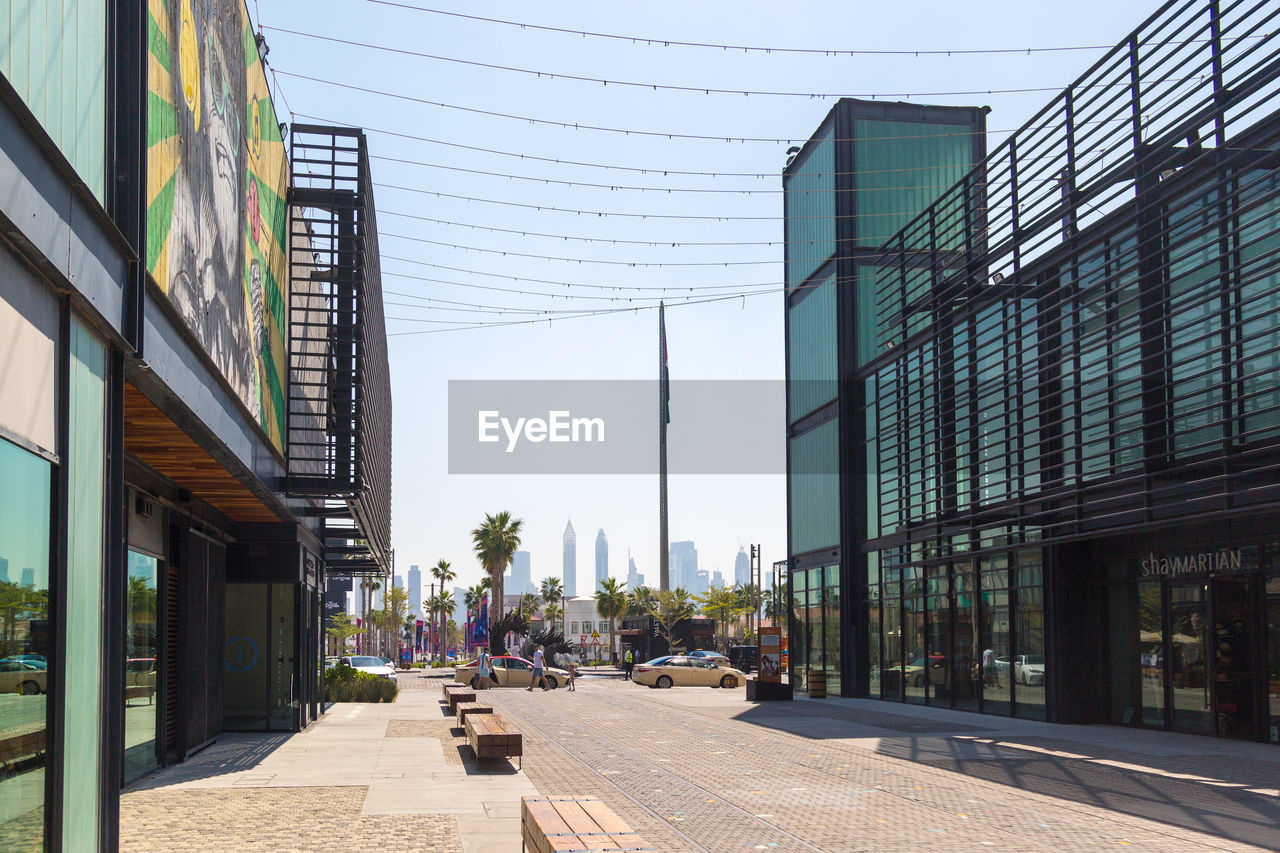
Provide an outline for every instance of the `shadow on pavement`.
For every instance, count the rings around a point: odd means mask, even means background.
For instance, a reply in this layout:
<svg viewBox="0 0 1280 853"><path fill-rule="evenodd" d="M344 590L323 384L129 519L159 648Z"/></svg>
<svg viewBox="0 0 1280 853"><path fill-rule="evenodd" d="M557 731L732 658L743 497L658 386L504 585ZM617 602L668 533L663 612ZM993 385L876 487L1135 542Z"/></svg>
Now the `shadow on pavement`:
<svg viewBox="0 0 1280 853"><path fill-rule="evenodd" d="M219 740L185 762L161 770L148 776L129 786L127 791L140 791L200 780L253 769L291 737L290 733L265 734L243 733L231 733L221 736Z"/></svg>

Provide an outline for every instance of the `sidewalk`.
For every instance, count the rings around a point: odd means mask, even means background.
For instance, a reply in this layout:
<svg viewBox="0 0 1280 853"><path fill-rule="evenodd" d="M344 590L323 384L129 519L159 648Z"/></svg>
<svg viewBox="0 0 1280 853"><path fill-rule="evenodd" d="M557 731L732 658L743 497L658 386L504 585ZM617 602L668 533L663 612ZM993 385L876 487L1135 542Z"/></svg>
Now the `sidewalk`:
<svg viewBox="0 0 1280 853"><path fill-rule="evenodd" d="M310 729L294 735L231 734L187 762L156 773L125 792L121 802L121 850L142 853L191 850L282 851L344 850L383 853L389 849L428 850L444 853L508 853L520 847L519 818L520 796L538 792L514 763L487 762L478 773L468 754L464 760L450 731L455 722L438 703L442 679L403 674L397 703L335 705Z"/></svg>

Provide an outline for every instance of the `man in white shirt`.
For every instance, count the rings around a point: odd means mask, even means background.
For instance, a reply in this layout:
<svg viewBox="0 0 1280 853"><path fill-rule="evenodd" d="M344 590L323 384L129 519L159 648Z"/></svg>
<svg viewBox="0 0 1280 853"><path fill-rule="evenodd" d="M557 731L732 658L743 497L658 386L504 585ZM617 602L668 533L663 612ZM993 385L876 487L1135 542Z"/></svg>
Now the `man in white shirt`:
<svg viewBox="0 0 1280 853"><path fill-rule="evenodd" d="M534 685L540 685L543 690L547 690L544 672L545 668L545 660L542 646L535 646L535 651L533 657L533 671L531 683L527 690L531 692Z"/></svg>

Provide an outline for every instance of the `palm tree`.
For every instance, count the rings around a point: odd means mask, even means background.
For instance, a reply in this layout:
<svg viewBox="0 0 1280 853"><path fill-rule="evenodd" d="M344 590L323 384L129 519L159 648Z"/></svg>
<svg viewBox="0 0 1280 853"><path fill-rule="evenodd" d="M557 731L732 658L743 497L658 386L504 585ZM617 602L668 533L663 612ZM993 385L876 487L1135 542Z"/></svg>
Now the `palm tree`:
<svg viewBox="0 0 1280 853"><path fill-rule="evenodd" d="M447 643L446 639L447 621L449 614L454 610L455 602L452 592L440 591L426 601L434 619L442 620L434 624L440 625L441 632L437 638L439 645L438 659L444 662L444 650Z"/></svg>
<svg viewBox="0 0 1280 853"><path fill-rule="evenodd" d="M464 604L468 613L476 612L488 588L489 579L486 577L476 584L466 589L464 593ZM464 638L469 652L470 636Z"/></svg>
<svg viewBox="0 0 1280 853"><path fill-rule="evenodd" d="M450 563L442 559L431 570L432 576L438 581L441 592L443 592L446 584L456 579L456 573L450 568ZM442 663L444 659L444 644L443 640L445 627L442 623L440 629L441 644L440 645L439 659Z"/></svg>
<svg viewBox="0 0 1280 853"><path fill-rule="evenodd" d="M728 637L728 626L731 619L736 621L739 614L744 613L744 605L741 597L736 589L716 587L710 589L706 594L697 596L702 612L711 617L718 623L722 625L722 636Z"/></svg>
<svg viewBox="0 0 1280 853"><path fill-rule="evenodd" d="M600 588L594 595L597 613L601 616L609 619L610 627L610 638L611 652L616 640L616 631L614 627L614 620L625 613L627 609L627 599L625 591L625 583L620 583L616 578L608 577L600 582Z"/></svg>
<svg viewBox="0 0 1280 853"><path fill-rule="evenodd" d="M549 606L544 609L544 617L550 625L554 623L554 618L563 616L564 610L562 606L563 596L563 585L561 579L553 577L547 577L542 580L540 590L543 602ZM554 609L555 617L550 614ZM564 633L564 625L561 632Z"/></svg>
<svg viewBox="0 0 1280 853"><path fill-rule="evenodd" d="M480 561L488 574L492 591L490 622L495 623L504 615L503 574L510 563L514 553L520 546L520 532L524 521L520 519L513 519L508 511L502 511L496 514L487 514L483 523L472 531L474 553ZM488 645L493 648L492 630Z"/></svg>
<svg viewBox="0 0 1280 853"><path fill-rule="evenodd" d="M563 616L563 612L558 603L544 605L543 611L543 615L545 622L549 629L554 627L556 622Z"/></svg>
<svg viewBox="0 0 1280 853"><path fill-rule="evenodd" d="M653 591L649 586L640 585L627 592L627 616L640 616L649 613L648 603L653 595Z"/></svg>
<svg viewBox="0 0 1280 853"><path fill-rule="evenodd" d="M537 612L541 600L539 596L532 593L525 593L520 600L520 608L523 613L531 617Z"/></svg>
<svg viewBox="0 0 1280 853"><path fill-rule="evenodd" d="M362 580L360 585L362 593L362 606L364 642L362 651L366 654L373 654L372 646L374 626L374 622L371 618L373 594L382 587L381 581L376 576L367 576Z"/></svg>

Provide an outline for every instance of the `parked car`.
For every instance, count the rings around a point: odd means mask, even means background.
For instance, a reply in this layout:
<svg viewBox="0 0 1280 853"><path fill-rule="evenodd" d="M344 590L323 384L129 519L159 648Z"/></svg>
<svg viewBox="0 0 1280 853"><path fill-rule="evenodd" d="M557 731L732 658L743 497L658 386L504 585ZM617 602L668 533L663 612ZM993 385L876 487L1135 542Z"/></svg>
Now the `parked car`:
<svg viewBox="0 0 1280 853"><path fill-rule="evenodd" d="M17 693L23 695L32 695L47 692L47 670L42 663L10 659L0 660L0 693Z"/></svg>
<svg viewBox="0 0 1280 853"><path fill-rule="evenodd" d="M325 667L326 671L338 665L341 660L341 658L337 656L325 656Z"/></svg>
<svg viewBox="0 0 1280 853"><path fill-rule="evenodd" d="M696 650L688 652L688 656L710 661L719 666L732 666L729 658L717 652L705 650Z"/></svg>
<svg viewBox="0 0 1280 853"><path fill-rule="evenodd" d="M945 684L947 677L947 663L945 655L928 655L928 680L934 684ZM907 660L904 673L905 683L912 686L921 687L925 685L925 672L924 659Z"/></svg>
<svg viewBox="0 0 1280 853"><path fill-rule="evenodd" d="M759 647L751 645L731 646L728 651L730 666L747 673L757 670L759 666Z"/></svg>
<svg viewBox="0 0 1280 853"><path fill-rule="evenodd" d="M529 687L532 681L533 663L519 656L497 656L491 658L492 679L491 686L502 687ZM478 682L477 661L473 661L457 666L454 681L476 687ZM544 673L548 687L554 689L567 682L568 674L565 670L546 666Z"/></svg>
<svg viewBox="0 0 1280 853"><path fill-rule="evenodd" d="M678 655L667 658L659 658L636 666L632 676L633 681L646 686L665 689L675 686L704 686L714 688L745 685L745 675L742 671L726 666L719 666L710 661L685 655Z"/></svg>
<svg viewBox="0 0 1280 853"><path fill-rule="evenodd" d="M386 678L392 681L396 680L395 668L382 658L373 656L351 656L341 658L340 663L360 671Z"/></svg>
<svg viewBox="0 0 1280 853"><path fill-rule="evenodd" d="M1022 684L1032 686L1044 684L1044 656L1039 654L1032 655L1017 655L1014 660L1014 667L1015 679Z"/></svg>

